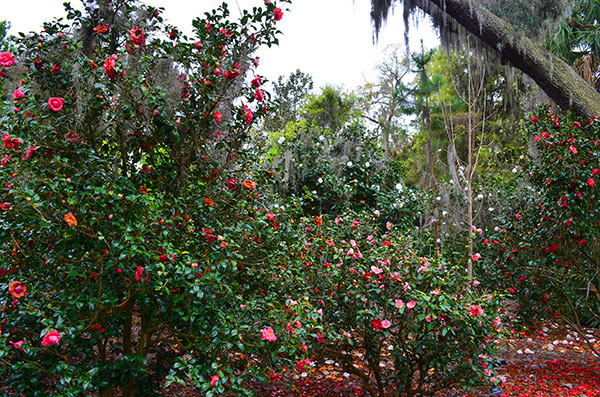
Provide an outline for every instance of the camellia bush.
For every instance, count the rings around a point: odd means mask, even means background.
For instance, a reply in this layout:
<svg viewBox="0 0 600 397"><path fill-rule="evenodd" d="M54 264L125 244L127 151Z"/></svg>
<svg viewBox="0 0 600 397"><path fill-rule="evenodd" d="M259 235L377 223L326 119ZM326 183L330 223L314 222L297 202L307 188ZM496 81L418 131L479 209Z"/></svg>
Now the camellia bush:
<svg viewBox="0 0 600 397"><path fill-rule="evenodd" d="M504 334L499 297L486 292L476 280L472 285L461 270L447 263L439 256L429 258L417 256L411 239L388 221L383 229L378 227L380 213L376 211L371 213L350 213L334 218L313 217L300 220L305 235L296 255L290 257L280 274L287 278L294 267L301 276L295 297L291 289L282 316L285 326L276 330L276 335L297 336L305 341L307 352L297 363L298 372L306 371L312 357L330 358L339 363L341 370L353 374L363 381L363 390L374 396L401 395L429 395L451 386L469 387L496 381L490 365L497 348L496 342Z"/></svg>
<svg viewBox="0 0 600 397"><path fill-rule="evenodd" d="M44 31L9 39L0 55L0 87L4 98L0 109L1 149L0 286L3 292L1 320L0 352L3 393L77 395L95 391L108 397L118 390L125 396L157 394L166 381L192 384L207 395L244 393L243 381L259 369L249 361L255 351L271 355L272 343L261 336L278 295L269 290L270 278L245 279L240 269L255 263L276 263L275 239L266 238L276 230L270 222L256 222L256 208L261 206L260 184L235 170L235 158L249 128L265 111L262 77L252 74L258 60L251 55L258 46L276 44L277 24L284 14L280 7L270 2L243 13L239 22L231 22L226 4L194 22L195 37L189 38L163 21L159 10L129 1L100 0L86 3L85 15L67 6L67 20L44 24Z"/></svg>
<svg viewBox="0 0 600 397"><path fill-rule="evenodd" d="M598 234L600 225L600 210L598 188L600 180L600 120L596 118L586 121L579 120L569 115L558 117L549 107L526 123L525 127L531 140L531 150L523 159L521 188L526 194L513 189L511 201L513 206L498 219L497 226L487 234L484 243L488 248L483 256L489 275L497 275L498 286L505 288L517 298L524 311L559 315L578 327L585 325L598 325L600 321L600 271Z"/></svg>

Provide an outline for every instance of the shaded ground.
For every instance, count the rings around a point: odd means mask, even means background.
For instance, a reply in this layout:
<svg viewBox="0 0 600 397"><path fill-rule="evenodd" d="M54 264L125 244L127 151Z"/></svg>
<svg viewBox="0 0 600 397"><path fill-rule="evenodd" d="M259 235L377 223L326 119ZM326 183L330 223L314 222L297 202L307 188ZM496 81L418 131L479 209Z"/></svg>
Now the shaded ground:
<svg viewBox="0 0 600 397"><path fill-rule="evenodd" d="M573 396L600 396L600 359L570 327L553 322L542 322L528 332L515 333L515 338L499 358L506 362L497 369L502 383L499 387L506 396L528 397ZM326 397L343 396L364 396L360 381L352 375L338 371L339 365L331 360L313 361L309 373L285 373L283 379L267 384L257 384L251 385L258 396L322 396ZM490 388L482 388L472 393L466 393L461 390L447 390L437 396L492 396ZM188 389L173 386L164 392L164 396L200 396L201 394ZM600 329L586 329L587 339L593 343L597 350L600 350Z"/></svg>

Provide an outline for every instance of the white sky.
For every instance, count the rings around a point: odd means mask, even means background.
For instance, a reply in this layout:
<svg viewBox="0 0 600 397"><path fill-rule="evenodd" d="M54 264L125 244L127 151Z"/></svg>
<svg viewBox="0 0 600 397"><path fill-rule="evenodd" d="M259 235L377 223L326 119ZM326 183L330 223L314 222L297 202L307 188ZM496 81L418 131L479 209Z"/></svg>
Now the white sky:
<svg viewBox="0 0 600 397"><path fill-rule="evenodd" d="M284 33L280 37L280 45L269 49L265 48L258 52L261 62L258 73L273 81L280 75L288 75L298 69L312 76L316 87L322 87L326 83L351 89L375 79L374 67L383 59L383 52L390 44L404 46L404 29L400 8L391 16L380 34L378 45L373 45L370 17L370 0L295 0L277 26ZM63 0L22 0L14 1L2 0L2 11L0 17L12 23L11 33L41 30L41 23L64 15ZM191 22L193 18L203 16L204 12L218 6L224 0L146 0L148 4L165 8L164 16L168 22L180 28L187 33L191 33ZM411 51L419 50L422 38L427 49L440 44L427 20L420 22L418 29L411 25ZM264 0L226 0L232 13L239 8L250 8L262 4ZM78 0L72 0L73 7L80 4Z"/></svg>

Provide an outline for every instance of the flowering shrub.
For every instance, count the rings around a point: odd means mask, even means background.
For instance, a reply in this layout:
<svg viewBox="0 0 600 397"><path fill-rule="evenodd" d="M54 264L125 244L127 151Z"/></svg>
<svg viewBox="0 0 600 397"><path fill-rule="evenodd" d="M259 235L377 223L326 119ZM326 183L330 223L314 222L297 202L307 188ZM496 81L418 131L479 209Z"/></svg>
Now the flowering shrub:
<svg viewBox="0 0 600 397"><path fill-rule="evenodd" d="M513 200L512 207L498 221L498 225L484 242L488 249L488 266L496 269L504 286L518 298L524 310L542 309L553 314L560 314L574 323L600 324L600 270L597 259L599 254L598 229L600 225L600 206L596 183L600 173L600 120L597 118L584 122L569 116L558 117L549 107L525 125L532 143L530 153L523 158L523 176L527 184L526 193L521 200Z"/></svg>
<svg viewBox="0 0 600 397"><path fill-rule="evenodd" d="M448 264L441 257L421 258L413 251L411 239L404 236L389 222L382 230L377 227L377 214L361 214L349 213L342 217L305 219L303 225L306 235L300 255L292 258L289 265L302 270L302 281L306 284L299 296L288 298L282 319L288 323L282 333L302 336L307 346L306 360L311 354L336 359L342 366L342 370L356 375L363 380L365 390L372 395L384 396L390 389L408 395L430 395L453 384L468 386L489 382L493 375L486 363L495 350L494 342L503 332L498 299L475 286L465 288L468 282L461 271ZM299 370L304 370L304 364L299 363Z"/></svg>
<svg viewBox="0 0 600 397"><path fill-rule="evenodd" d="M7 391L34 395L45 390L58 395L82 395L92 390L109 397L118 387L124 396L156 394L162 382L190 382L208 395L243 391L242 380L257 370L249 361L254 351L270 352L273 346L260 338L261 318L267 322L275 294L268 291L267 277L245 280L239 268L273 260L281 254L262 241L263 229L273 232L271 222L255 222L259 185L232 172L233 159L250 126L265 112L262 104L255 96L257 88L244 80L258 61L250 55L260 45L277 43L275 21L282 18L282 11L271 3L242 14L240 23L229 22L226 5L194 22L196 38L191 39L164 25L159 10L126 2L101 1L89 4L90 17L67 6L67 22L46 23L43 33L11 39L11 49L0 54L0 86L4 100L0 109L1 149L0 248L3 259L0 270L0 289L4 291L0 340L1 374Z"/></svg>

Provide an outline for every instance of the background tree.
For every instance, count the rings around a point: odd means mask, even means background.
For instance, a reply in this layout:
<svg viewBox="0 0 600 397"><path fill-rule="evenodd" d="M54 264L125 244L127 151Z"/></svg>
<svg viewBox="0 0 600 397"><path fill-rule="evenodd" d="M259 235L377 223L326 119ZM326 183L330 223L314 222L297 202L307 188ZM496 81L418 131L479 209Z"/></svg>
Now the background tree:
<svg viewBox="0 0 600 397"><path fill-rule="evenodd" d="M488 2L476 2L469 0L403 0L406 21L408 15L418 8L432 16L441 33L443 43L447 45L458 41L463 42L464 32L468 32L482 41L490 52L496 53L503 62L507 62L532 78L544 92L564 110L571 108L580 115L589 118L600 113L600 94L573 70L569 65L535 42L530 37L517 21L503 19L506 15L499 16L493 13ZM372 16L376 35L386 18L390 9L394 4L394 0L372 0ZM553 15L560 16L565 5L563 1L557 0L551 3L556 9ZM511 2L492 2L492 6L499 4L507 4ZM539 7L537 9L543 11L547 7ZM452 32L459 32L458 36Z"/></svg>

